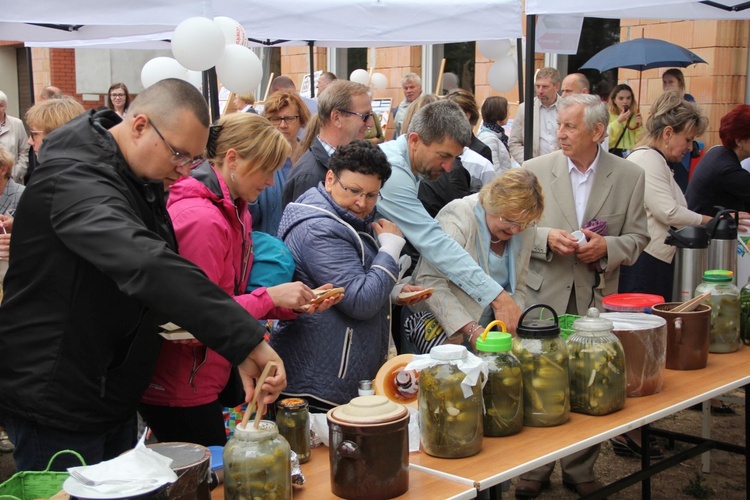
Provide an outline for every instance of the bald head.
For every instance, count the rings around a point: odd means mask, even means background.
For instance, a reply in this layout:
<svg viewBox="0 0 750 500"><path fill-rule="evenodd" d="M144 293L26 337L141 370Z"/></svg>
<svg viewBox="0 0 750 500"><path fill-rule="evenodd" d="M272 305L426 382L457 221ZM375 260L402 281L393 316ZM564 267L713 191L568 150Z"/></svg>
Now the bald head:
<svg viewBox="0 0 750 500"><path fill-rule="evenodd" d="M43 101L51 99L59 99L63 97L62 91L58 87L52 86L46 86L42 91L40 95L40 100Z"/></svg>
<svg viewBox="0 0 750 500"><path fill-rule="evenodd" d="M562 82L562 97L566 97L573 94L590 94L590 84L586 76L580 73L572 73L565 77Z"/></svg>
<svg viewBox="0 0 750 500"><path fill-rule="evenodd" d="M271 94L283 90L287 90L292 92L296 92L296 86L290 77L285 75L281 75L273 79L270 89L269 93Z"/></svg>
<svg viewBox="0 0 750 500"><path fill-rule="evenodd" d="M183 111L187 111L194 115L198 122L208 128L210 122L210 118L206 102L201 93L191 84L179 79L168 79L160 81L141 92L134 100L129 108L128 115L146 114L155 117L166 127L173 127L178 125L179 117Z"/></svg>

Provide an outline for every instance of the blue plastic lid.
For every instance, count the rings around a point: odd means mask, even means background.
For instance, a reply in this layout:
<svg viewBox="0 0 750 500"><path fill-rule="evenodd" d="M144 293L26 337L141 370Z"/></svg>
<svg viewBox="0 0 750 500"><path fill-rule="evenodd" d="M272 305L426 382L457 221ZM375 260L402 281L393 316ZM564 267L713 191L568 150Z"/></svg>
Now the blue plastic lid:
<svg viewBox="0 0 750 500"><path fill-rule="evenodd" d="M209 446L208 448L211 453L211 470L214 471L221 469L223 469L223 453L224 447L218 446Z"/></svg>

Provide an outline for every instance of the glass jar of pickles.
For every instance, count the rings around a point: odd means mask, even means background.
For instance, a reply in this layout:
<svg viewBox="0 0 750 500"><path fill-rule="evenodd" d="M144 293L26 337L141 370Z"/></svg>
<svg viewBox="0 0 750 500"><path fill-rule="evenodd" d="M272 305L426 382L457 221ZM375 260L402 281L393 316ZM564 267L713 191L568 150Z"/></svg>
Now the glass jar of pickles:
<svg viewBox="0 0 750 500"><path fill-rule="evenodd" d="M493 326L502 321L494 321L487 326L485 333L477 339L476 344L478 355L487 365L488 370L487 381L482 390L484 402L483 430L484 436L495 437L507 436L519 433L523 426L523 390L520 364L511 351L512 347L512 336L506 332L490 331Z"/></svg>
<svg viewBox="0 0 750 500"><path fill-rule="evenodd" d="M257 430L252 423L248 423L246 428L237 426L233 435L229 440L223 451L225 491L225 499L230 500L238 500L248 498L269 499L292 499L290 447L286 439L279 435L277 426L274 422L262 420Z"/></svg>
<svg viewBox="0 0 750 500"><path fill-rule="evenodd" d="M571 411L592 415L605 415L621 409L625 405L627 381L625 367L625 357L622 345L613 332L613 322L599 317L599 311L595 308L591 308L586 316L575 321L573 325L574 332L567 340L569 356L570 392L570 403Z"/></svg>
<svg viewBox="0 0 750 500"><path fill-rule="evenodd" d="M520 362L523 379L523 389L524 425L538 427L556 426L567 422L569 415L569 375L568 371L569 361L566 343L559 337L560 331L557 314L551 307L544 305L534 305L525 310L519 319L516 337L513 342L512 352ZM552 311L555 320L541 319L525 319L529 312L540 307Z"/></svg>
<svg viewBox="0 0 750 500"><path fill-rule="evenodd" d="M277 409L276 422L280 433L288 442L292 450L296 453L300 463L306 463L310 458L310 418L308 408L308 404L304 399L298 398L287 398L277 402Z"/></svg>
<svg viewBox="0 0 750 500"><path fill-rule="evenodd" d="M415 355L413 361L406 366L405 370L419 370L419 411L420 439L422 447L427 454L438 457L455 458L467 457L477 453L482 449L483 428L481 375L487 376L486 364L478 357L470 353L463 345L442 345L431 348L429 355Z"/></svg>
<svg viewBox="0 0 750 500"><path fill-rule="evenodd" d="M739 290L733 283L733 272L725 270L709 270L704 272L701 284L696 288L695 296L708 292L712 293L706 302L711 308L709 353L727 353L737 351L740 346L740 311Z"/></svg>

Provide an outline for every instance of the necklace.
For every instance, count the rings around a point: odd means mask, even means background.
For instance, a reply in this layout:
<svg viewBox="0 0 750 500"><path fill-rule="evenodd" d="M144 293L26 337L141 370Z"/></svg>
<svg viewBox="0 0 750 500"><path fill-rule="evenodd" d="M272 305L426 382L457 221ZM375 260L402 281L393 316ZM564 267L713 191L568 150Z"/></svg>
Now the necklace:
<svg viewBox="0 0 750 500"><path fill-rule="evenodd" d="M491 243L493 244L497 244L502 242L503 241L502 239L494 240L490 238Z"/></svg>

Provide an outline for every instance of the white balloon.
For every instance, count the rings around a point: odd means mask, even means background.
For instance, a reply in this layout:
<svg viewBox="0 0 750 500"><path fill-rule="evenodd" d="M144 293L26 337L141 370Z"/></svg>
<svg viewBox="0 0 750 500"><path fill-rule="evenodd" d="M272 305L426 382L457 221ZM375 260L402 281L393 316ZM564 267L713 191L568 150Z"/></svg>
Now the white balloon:
<svg viewBox="0 0 750 500"><path fill-rule="evenodd" d="M356 69L351 73L350 77L350 81L362 84L367 86L369 79L369 75L367 71L363 69Z"/></svg>
<svg viewBox="0 0 750 500"><path fill-rule="evenodd" d="M500 92L507 92L513 89L517 84L517 65L514 57L504 57L491 65L487 75L489 84L493 90Z"/></svg>
<svg viewBox="0 0 750 500"><path fill-rule="evenodd" d="M214 18L214 21L219 27L223 33L225 38L225 44L230 45L238 45L247 46L247 36L245 30L239 22L229 17L220 16Z"/></svg>
<svg viewBox="0 0 750 500"><path fill-rule="evenodd" d="M187 70L187 75L186 80L194 86L199 90L202 90L202 72L199 71Z"/></svg>
<svg viewBox="0 0 750 500"><path fill-rule="evenodd" d="M175 59L167 57L157 57L148 61L143 67L141 73L141 81L144 88L147 88L161 80L169 78L175 78L187 80L187 70Z"/></svg>
<svg viewBox="0 0 750 500"><path fill-rule="evenodd" d="M377 72L372 74L371 83L373 85L375 90L381 90L386 88L388 84L388 78L382 73Z"/></svg>
<svg viewBox="0 0 750 500"><path fill-rule="evenodd" d="M179 24L172 35L171 46L172 52L176 60L186 68L195 71L202 71L213 67L222 56L225 44L224 34L219 26L211 19L200 17L194 17L185 20Z"/></svg>
<svg viewBox="0 0 750 500"><path fill-rule="evenodd" d="M509 40L482 40L477 42L477 49L480 53L482 55L488 59L493 60L497 60L501 59L507 55L507 53L511 47L511 44Z"/></svg>
<svg viewBox="0 0 750 500"><path fill-rule="evenodd" d="M238 45L226 45L224 54L216 65L217 77L225 88L237 94L242 94L254 91L260 83L263 75L261 61L253 51L246 47Z"/></svg>

